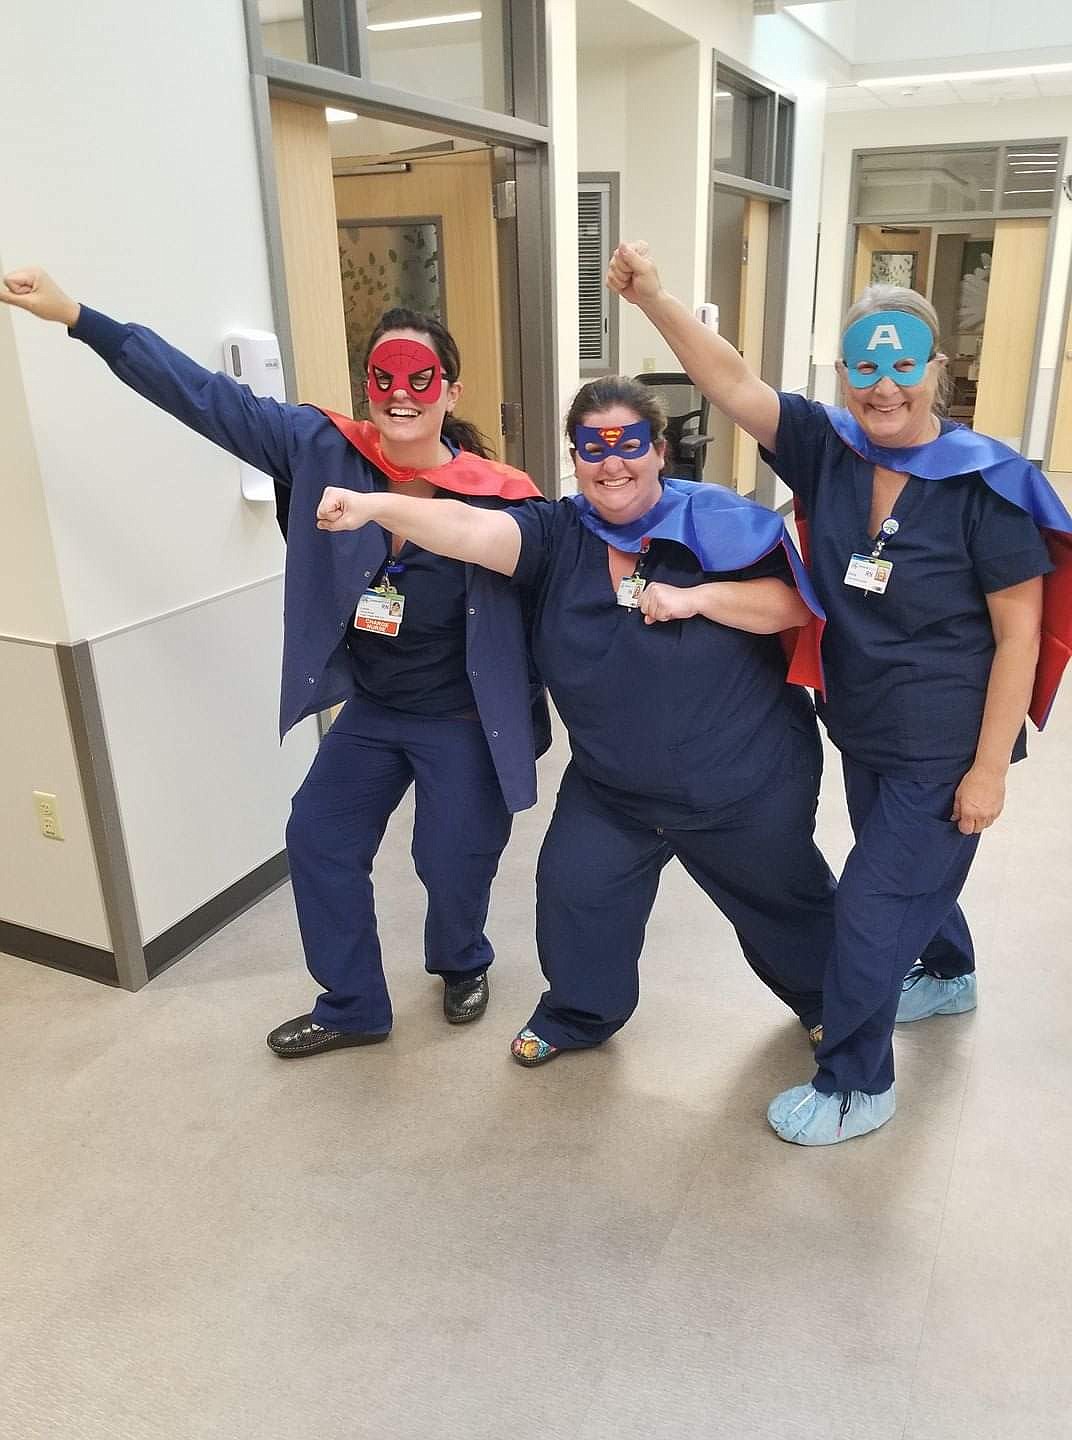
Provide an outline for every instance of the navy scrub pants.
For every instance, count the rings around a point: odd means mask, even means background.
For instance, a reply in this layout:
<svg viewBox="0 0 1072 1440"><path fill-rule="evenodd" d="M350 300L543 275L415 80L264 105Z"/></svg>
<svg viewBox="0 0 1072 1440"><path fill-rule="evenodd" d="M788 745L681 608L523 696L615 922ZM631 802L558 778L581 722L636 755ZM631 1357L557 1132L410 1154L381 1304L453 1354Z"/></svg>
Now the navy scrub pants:
<svg viewBox="0 0 1072 1440"><path fill-rule="evenodd" d="M479 720L412 716L392 711L359 697L350 699L321 743L312 767L293 800L286 840L294 897L308 969L324 990L312 1012L316 1024L345 1032L387 1032L392 1026L392 1010L384 975L374 907L371 868L389 818L413 782L415 799L412 857L428 898L425 932L425 969L451 982L484 972L495 954L484 932L492 882L512 826Z"/></svg>
<svg viewBox="0 0 1072 1440"><path fill-rule="evenodd" d="M950 973L966 973L974 967L970 933L956 903L978 846L979 835L964 836L949 818L957 786L953 783L922 783L883 776L842 757L848 806L856 842L839 881L836 905L836 939L824 986L823 1041L816 1053L818 1072L813 1085L822 1093L857 1091L880 1095L894 1083L892 1036L903 977L918 957L940 974L943 960L951 960Z"/></svg>
<svg viewBox="0 0 1072 1440"><path fill-rule="evenodd" d="M717 827L700 830L668 829L633 819L601 801L572 763L565 772L537 870L537 941L541 966L549 985L528 1025L540 1038L562 1049L583 1048L604 1042L628 1021L639 1000L638 962L663 867L675 856L735 928L746 958L758 977L810 1027L822 1018L821 984L833 937L835 880L813 841L817 783L815 770L794 774L736 806Z"/></svg>

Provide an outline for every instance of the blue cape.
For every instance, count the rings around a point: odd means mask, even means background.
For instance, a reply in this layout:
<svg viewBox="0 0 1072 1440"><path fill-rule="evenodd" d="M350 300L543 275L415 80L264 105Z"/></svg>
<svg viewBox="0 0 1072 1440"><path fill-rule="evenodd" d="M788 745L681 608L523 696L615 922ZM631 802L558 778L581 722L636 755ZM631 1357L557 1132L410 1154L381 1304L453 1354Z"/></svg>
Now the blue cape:
<svg viewBox="0 0 1072 1440"><path fill-rule="evenodd" d="M1029 715L1040 730L1046 722L1063 672L1072 654L1072 518L1043 474L1035 466L1003 443L957 424L926 445L889 449L873 444L848 410L824 405L830 425L845 444L868 463L933 482L977 472L990 489L1031 517L1042 532L1055 568L1044 580L1044 605L1039 662Z"/></svg>
<svg viewBox="0 0 1072 1440"><path fill-rule="evenodd" d="M806 570L779 515L719 485L667 477L660 499L646 514L624 526L606 522L581 493L570 497L585 527L609 545L624 552L640 552L643 540L666 539L685 546L708 573L744 570L781 544L787 557L797 589L813 617L805 626L783 633L782 639L789 663L788 682L823 690L823 679L819 650L825 615Z"/></svg>

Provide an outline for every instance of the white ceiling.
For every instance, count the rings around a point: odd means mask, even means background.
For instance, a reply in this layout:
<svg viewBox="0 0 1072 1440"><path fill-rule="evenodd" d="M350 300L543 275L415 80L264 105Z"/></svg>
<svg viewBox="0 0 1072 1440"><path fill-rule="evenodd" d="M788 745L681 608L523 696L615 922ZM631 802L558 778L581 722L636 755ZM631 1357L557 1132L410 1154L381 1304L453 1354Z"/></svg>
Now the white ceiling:
<svg viewBox="0 0 1072 1440"><path fill-rule="evenodd" d="M925 108L963 103L979 104L1050 97L1072 96L1072 71L1064 73L1020 76L986 80L963 80L913 83L902 87L877 87L870 90L863 81L856 85L830 88L827 92L827 109L833 113L865 110Z"/></svg>

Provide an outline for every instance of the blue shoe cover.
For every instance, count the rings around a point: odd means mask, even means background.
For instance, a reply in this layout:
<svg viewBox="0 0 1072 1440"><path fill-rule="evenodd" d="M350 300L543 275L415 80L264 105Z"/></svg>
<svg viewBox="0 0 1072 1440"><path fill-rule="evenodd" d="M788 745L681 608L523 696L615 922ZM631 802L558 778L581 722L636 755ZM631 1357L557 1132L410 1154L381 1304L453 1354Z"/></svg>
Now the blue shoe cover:
<svg viewBox="0 0 1072 1440"><path fill-rule="evenodd" d="M859 1092L825 1094L816 1091L812 1085L801 1085L782 1092L772 1101L767 1111L769 1123L782 1140L808 1146L832 1145L873 1131L891 1119L896 1109L895 1085L877 1096Z"/></svg>
<svg viewBox="0 0 1072 1440"><path fill-rule="evenodd" d="M896 1023L906 1023L938 1015L953 1015L975 1010L977 1003L977 984L975 973L943 980L928 974L919 963L913 966L904 979L896 1016Z"/></svg>

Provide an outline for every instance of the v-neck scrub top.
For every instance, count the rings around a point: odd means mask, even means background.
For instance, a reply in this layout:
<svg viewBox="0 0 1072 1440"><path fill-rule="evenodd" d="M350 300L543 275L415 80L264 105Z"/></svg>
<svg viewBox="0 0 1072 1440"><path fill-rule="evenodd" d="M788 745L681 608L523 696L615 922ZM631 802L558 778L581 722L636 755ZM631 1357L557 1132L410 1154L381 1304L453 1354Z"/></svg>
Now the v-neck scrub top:
<svg viewBox="0 0 1072 1440"><path fill-rule="evenodd" d="M468 673L466 655L466 570L461 562L440 557L407 542L394 561L403 567L401 574L386 576L387 541L384 535L384 558L370 586L389 580L404 597L403 621L396 636L355 629L352 617L347 632L347 644L354 661L354 682L358 693L390 709L405 713L443 717L476 715L476 704Z"/></svg>
<svg viewBox="0 0 1072 1440"><path fill-rule="evenodd" d="M782 394L775 453L763 455L798 498L809 526L811 576L828 620L822 643L827 697L818 710L834 743L853 760L879 773L922 781L958 781L974 761L995 645L986 595L1048 573L1053 568L1035 520L991 490L977 472L938 481L909 476L891 514L899 526L881 552L893 566L884 595L866 592L843 583L853 553L872 554L869 526L874 467L846 446L831 427L823 407L796 394ZM1027 751L1022 731L1011 758L1020 760Z"/></svg>
<svg viewBox="0 0 1072 1440"><path fill-rule="evenodd" d="M603 799L641 822L680 828L706 828L728 809L799 762L796 745L815 744L814 710L806 691L786 684L786 661L777 636L756 635L699 617L647 625L641 612L618 605L609 570L607 544L586 528L571 500L554 503L523 502L508 511L521 530L521 552L513 581L533 591L533 656L569 734L574 764ZM690 550L672 541L654 540L642 565L645 581L688 587L712 581L780 577L793 584L781 547L744 571L722 574L704 573Z"/></svg>

